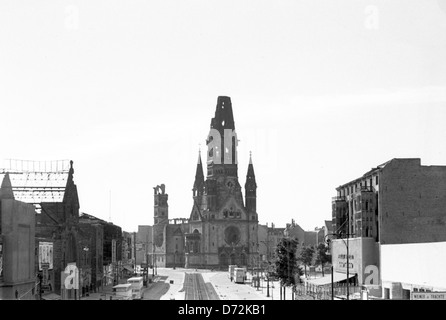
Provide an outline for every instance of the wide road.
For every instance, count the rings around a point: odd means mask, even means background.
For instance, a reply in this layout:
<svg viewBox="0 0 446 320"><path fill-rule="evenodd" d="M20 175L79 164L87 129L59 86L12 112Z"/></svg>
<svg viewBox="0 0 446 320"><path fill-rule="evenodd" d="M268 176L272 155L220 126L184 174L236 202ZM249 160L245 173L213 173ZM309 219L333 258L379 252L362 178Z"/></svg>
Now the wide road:
<svg viewBox="0 0 446 320"><path fill-rule="evenodd" d="M149 287L144 289L143 298L143 300L160 300L161 297L166 294L169 290L170 285L163 281L168 278L165 276L161 277L160 277L159 281L150 284Z"/></svg>
<svg viewBox="0 0 446 320"><path fill-rule="evenodd" d="M185 290L185 300L220 300L220 299L213 286L209 283L205 283L203 277L200 273L186 273L185 278L184 285L183 289Z"/></svg>

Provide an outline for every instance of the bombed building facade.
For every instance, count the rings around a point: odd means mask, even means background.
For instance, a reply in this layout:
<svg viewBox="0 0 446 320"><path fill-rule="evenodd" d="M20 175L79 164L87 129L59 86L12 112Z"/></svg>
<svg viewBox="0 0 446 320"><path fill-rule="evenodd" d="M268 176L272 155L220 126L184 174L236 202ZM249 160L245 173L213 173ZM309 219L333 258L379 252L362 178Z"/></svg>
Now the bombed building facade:
<svg viewBox="0 0 446 320"><path fill-rule="evenodd" d="M258 262L258 218L256 206L256 192L257 186L251 157L248 165L244 189L244 197L238 176L237 153L237 140L231 100L229 97L219 96L217 102L215 114L211 121L209 134L206 142L207 148L206 177L204 173L203 164L199 153L195 179L193 186L193 199L191 212L189 218L179 219L169 219L168 202L168 195L165 191L165 186L161 185L154 188L154 216L152 261L156 266L165 267L225 268L229 265L249 266Z"/></svg>

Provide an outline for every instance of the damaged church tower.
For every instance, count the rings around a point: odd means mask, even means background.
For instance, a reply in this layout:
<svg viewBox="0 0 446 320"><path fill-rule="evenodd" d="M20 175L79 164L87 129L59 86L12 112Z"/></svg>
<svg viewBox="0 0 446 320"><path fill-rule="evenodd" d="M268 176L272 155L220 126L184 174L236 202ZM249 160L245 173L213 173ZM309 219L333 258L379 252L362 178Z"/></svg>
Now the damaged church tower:
<svg viewBox="0 0 446 320"><path fill-rule="evenodd" d="M158 223L158 239L162 238L166 240L162 246L165 251L161 254L165 257L164 267L176 266L199 268L225 268L229 265L252 266L258 264L258 217L256 209L256 192L257 188L252 160L250 156L245 185L245 206L241 185L238 178L237 149L238 140L236 136L232 105L230 97L220 96L217 100L217 104L214 116L211 120L210 129L206 143L207 147L206 162L206 177L204 176L203 163L199 152L192 191L193 201L190 217L181 223ZM155 218L160 218L156 206L155 211Z"/></svg>

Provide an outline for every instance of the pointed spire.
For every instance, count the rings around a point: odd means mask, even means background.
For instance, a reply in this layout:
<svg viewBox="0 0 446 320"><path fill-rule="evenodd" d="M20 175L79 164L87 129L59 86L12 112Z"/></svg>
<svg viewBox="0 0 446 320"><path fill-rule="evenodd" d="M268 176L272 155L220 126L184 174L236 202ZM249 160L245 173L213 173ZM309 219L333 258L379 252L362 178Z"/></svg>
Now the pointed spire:
<svg viewBox="0 0 446 320"><path fill-rule="evenodd" d="M199 147L199 151L198 160L197 164L200 165L202 164L201 159L201 147Z"/></svg>
<svg viewBox="0 0 446 320"><path fill-rule="evenodd" d="M247 177L247 181L251 179L254 179L255 182L255 176L252 160L252 153L250 150L250 156L248 168Z"/></svg>
<svg viewBox="0 0 446 320"><path fill-rule="evenodd" d="M195 180L193 188L195 190L199 190L200 192L204 185L204 179L203 168L201 158L201 150L199 150L199 154L198 159L196 171Z"/></svg>
<svg viewBox="0 0 446 320"><path fill-rule="evenodd" d="M0 190L0 199L15 199L9 175L9 173L6 173L3 179Z"/></svg>

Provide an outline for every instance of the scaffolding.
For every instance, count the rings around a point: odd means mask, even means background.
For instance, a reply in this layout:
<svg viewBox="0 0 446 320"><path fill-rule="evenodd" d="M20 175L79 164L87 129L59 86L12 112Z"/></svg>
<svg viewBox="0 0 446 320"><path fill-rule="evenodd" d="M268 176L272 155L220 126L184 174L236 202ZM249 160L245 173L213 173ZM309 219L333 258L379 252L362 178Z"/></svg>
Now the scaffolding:
<svg viewBox="0 0 446 320"><path fill-rule="evenodd" d="M4 164L0 171L0 180L3 181L5 175L8 173L13 193L16 200L35 205L37 214L41 209L40 203L46 203L63 202L64 197L72 165L72 162L68 160L44 161L21 160L13 159L4 160Z"/></svg>

